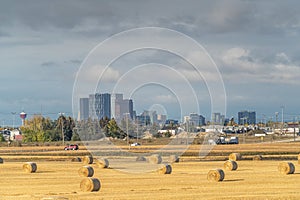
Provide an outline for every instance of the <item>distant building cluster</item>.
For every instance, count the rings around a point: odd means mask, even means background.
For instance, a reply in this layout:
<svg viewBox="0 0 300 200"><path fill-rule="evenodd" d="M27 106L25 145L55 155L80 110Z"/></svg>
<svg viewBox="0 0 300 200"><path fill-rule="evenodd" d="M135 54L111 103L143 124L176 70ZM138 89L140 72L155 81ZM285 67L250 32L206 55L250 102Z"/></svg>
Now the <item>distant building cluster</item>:
<svg viewBox="0 0 300 200"><path fill-rule="evenodd" d="M120 120L126 117L133 119L134 117L133 105L133 101L130 99L123 99L123 94L111 94L107 93L99 94L101 93L98 93L94 94L90 94L88 98L80 98L79 120L96 119L107 118L112 119L110 118L114 118L119 121Z"/></svg>
<svg viewBox="0 0 300 200"><path fill-rule="evenodd" d="M106 117L110 119L113 118L118 122L119 122L125 119L136 120L139 124L150 125L148 124L158 123L156 124L164 123L167 119L167 115L158 114L154 111L145 111L139 115L137 115L133 105L133 99L124 99L123 94L117 93L113 94L105 93L103 94L97 93L95 94L90 94L88 98L80 98L79 107L79 120L96 119L106 118Z"/></svg>
<svg viewBox="0 0 300 200"><path fill-rule="evenodd" d="M95 119L99 120L106 117L109 119L114 118L118 122L119 122L125 119L134 120L138 123L142 125L159 124L165 124L169 122L166 115L159 114L155 111L145 111L138 115L136 113L132 99L124 99L123 94L117 93L113 94L105 93L101 94L97 93L95 94L90 94L88 98L80 98L79 120ZM201 127L207 124L207 122L212 125L224 125L228 124L230 120L220 113L216 112L217 113L212 113L211 120L206 122L206 118L202 115L197 113L191 113L183 118L183 123L188 123L192 126L197 126ZM239 111L238 114L238 124L242 125L249 124L256 124L256 111Z"/></svg>
<svg viewBox="0 0 300 200"><path fill-rule="evenodd" d="M205 124L205 117L203 117L203 116L196 113L192 113L188 116L185 116L184 119L184 123L188 123L194 126L204 126Z"/></svg>

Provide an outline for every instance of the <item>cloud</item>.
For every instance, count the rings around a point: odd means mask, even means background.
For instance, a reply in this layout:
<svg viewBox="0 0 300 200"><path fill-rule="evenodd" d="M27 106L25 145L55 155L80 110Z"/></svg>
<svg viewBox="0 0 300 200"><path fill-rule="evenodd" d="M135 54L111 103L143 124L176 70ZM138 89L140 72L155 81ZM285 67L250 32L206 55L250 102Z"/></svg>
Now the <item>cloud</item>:
<svg viewBox="0 0 300 200"><path fill-rule="evenodd" d="M80 78L81 79L77 81L79 81L93 83L98 83L98 81L105 82L113 82L117 81L120 77L120 72L110 67L106 69L105 68L104 66L94 65L90 67L85 67L78 71Z"/></svg>
<svg viewBox="0 0 300 200"><path fill-rule="evenodd" d="M82 63L82 60L75 59L71 59L71 60L64 61L64 63L69 64L73 64L78 65Z"/></svg>
<svg viewBox="0 0 300 200"><path fill-rule="evenodd" d="M52 61L49 61L42 63L41 66L46 67L52 67L58 65L54 62Z"/></svg>
<svg viewBox="0 0 300 200"><path fill-rule="evenodd" d="M298 1L275 1L270 2L266 1L244 1L240 0L218 1L189 1L188 3L176 0L162 1L156 0L145 3L136 0L125 2L121 0L111 2L101 1L82 1L78 0L68 1L61 1L55 0L50 2L46 1L39 1L29 0L25 3L17 3L13 1L2 2L0 10L0 21L1 25L6 26L21 24L29 27L34 30L42 31L51 28L70 31L71 32L89 35L91 32L95 36L99 33L111 33L135 27L148 26L160 26L167 27L193 34L206 33L215 33L220 34L236 32L255 32L259 33L284 32L294 32L300 27L299 14L297 8Z"/></svg>
<svg viewBox="0 0 300 200"><path fill-rule="evenodd" d="M222 59L222 67L223 77L227 79L230 82L235 82L268 83L273 83L277 84L281 83L290 84L299 84L300 66L297 65L290 60L286 53L282 52L278 53L273 56L273 61L267 62L262 62L263 59L253 56L251 51L246 49L237 47L226 50L223 54Z"/></svg>
<svg viewBox="0 0 300 200"><path fill-rule="evenodd" d="M275 61L278 63L285 63L286 64L291 63L291 61L289 57L283 52L279 52L281 53L277 53L275 57Z"/></svg>
<svg viewBox="0 0 300 200"><path fill-rule="evenodd" d="M254 100L248 95L264 97L264 95L270 96L270 90L280 96L280 101L292 102L288 94L294 92L299 84L299 48L298 41L300 30L300 23L299 2L295 0L285 1L278 0L270 1L251 1L239 0L217 1L199 1L193 0L185 2L178 0L161 1L157 0L144 2L136 0L96 1L65 0L41 1L29 0L25 3L13 1L2 1L0 9L0 53L2 74L13 74L16 78L25 81L21 86L10 82L10 88L1 88L15 99L22 95L47 101L50 94L54 98L65 98L61 100L69 104L70 96L66 95L65 91L71 92L74 72L91 49L109 36L131 28L150 26L156 26L170 28L187 34L207 48L219 65L222 76L226 82L231 97L237 100L235 106L239 103L244 105ZM184 76L198 86L203 84L202 79L188 64L164 55L158 51L151 61L161 63L173 67L180 74L171 73L167 70L142 71L132 78L148 80L154 77L164 80L180 90L183 82L179 74ZM134 66L147 63L150 59L143 60L138 57L132 57L136 62L126 62L119 68L111 68L105 71L102 81L107 84L117 81L125 70L126 66ZM201 70L206 79L214 81L218 77L206 66L212 66L208 59L190 52L190 58L202 64ZM102 66L94 65L84 72L83 82L87 84L98 81L103 70ZM104 54L110 55L116 49L108 47ZM168 96L160 96L161 102L170 100ZM8 78L2 77L2 85L7 84ZM171 45L182 46L180 42L175 40ZM253 91L249 95L245 89ZM49 101L49 105L58 104ZM260 98L262 105L265 98ZM134 38L127 43L134 42ZM134 79L127 80L134 83ZM230 86L237 88L231 90Z"/></svg>
<svg viewBox="0 0 300 200"><path fill-rule="evenodd" d="M152 98L153 100L153 102L168 103L177 103L177 101L176 97L175 97L172 95L159 95L157 96L156 96Z"/></svg>

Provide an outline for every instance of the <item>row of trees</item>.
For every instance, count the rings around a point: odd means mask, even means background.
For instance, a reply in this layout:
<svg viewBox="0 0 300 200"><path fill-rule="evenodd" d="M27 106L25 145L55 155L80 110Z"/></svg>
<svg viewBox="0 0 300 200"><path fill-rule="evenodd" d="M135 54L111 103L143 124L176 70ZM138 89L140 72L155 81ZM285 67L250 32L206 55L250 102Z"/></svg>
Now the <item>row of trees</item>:
<svg viewBox="0 0 300 200"><path fill-rule="evenodd" d="M141 136L145 131L149 131L156 134L159 129L159 126L155 124L146 127L128 120L129 121L123 120L118 124L114 119L104 118L97 120L89 119L85 121L76 122L72 117L68 117L61 115L55 120L51 120L50 118L46 118L40 115L34 115L33 117L25 121L25 126L21 127L21 131L23 135L23 142L41 142L62 141L63 138L65 142L66 141L93 140L97 140L105 137L109 137L123 139L127 137L127 133L130 138L135 137Z"/></svg>
<svg viewBox="0 0 300 200"><path fill-rule="evenodd" d="M51 118L46 118L40 115L34 115L33 117L27 120L26 121L26 125L21 127L21 131L23 135L23 141L26 142L41 142L60 141L64 138L65 141L76 140L80 138L75 134L74 133L75 123L73 119L70 117L60 116L58 119L54 120L49 119Z"/></svg>
<svg viewBox="0 0 300 200"><path fill-rule="evenodd" d="M46 118L40 115L35 115L31 118L26 120L25 125L21 127L21 131L23 136L23 142L41 142L62 141L64 138L64 141L94 140L100 139L106 136L107 137L119 138L124 139L127 135L118 125L114 119L103 118L100 120L94 120L90 119L86 121L75 122L73 118L69 116L60 116L55 120L51 120L50 118Z"/></svg>

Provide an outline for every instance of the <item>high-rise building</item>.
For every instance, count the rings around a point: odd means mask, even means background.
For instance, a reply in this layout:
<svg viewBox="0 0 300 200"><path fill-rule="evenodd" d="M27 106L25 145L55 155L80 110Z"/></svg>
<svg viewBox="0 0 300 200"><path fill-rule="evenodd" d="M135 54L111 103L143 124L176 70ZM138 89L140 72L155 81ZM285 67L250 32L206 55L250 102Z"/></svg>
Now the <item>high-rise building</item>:
<svg viewBox="0 0 300 200"><path fill-rule="evenodd" d="M121 118L121 112L119 103L123 100L123 94L116 93L112 93L114 94L111 94L111 112L112 118L119 119Z"/></svg>
<svg viewBox="0 0 300 200"><path fill-rule="evenodd" d="M115 120L119 122L123 119L129 114L130 119L132 120L134 118L133 105L133 101L130 99L123 99L123 94L112 94L112 115L115 119Z"/></svg>
<svg viewBox="0 0 300 200"><path fill-rule="evenodd" d="M89 98L80 98L80 103L79 107L80 105L79 111L80 109L79 113L80 119L78 120L87 120L89 117Z"/></svg>
<svg viewBox="0 0 300 200"><path fill-rule="evenodd" d="M201 115L195 113L191 113L189 117L190 118L189 121L190 124L196 126L201 126L205 125L205 118Z"/></svg>
<svg viewBox="0 0 300 200"><path fill-rule="evenodd" d="M136 116L136 119L139 124L144 126L152 124L151 123L151 119L149 113L149 111L142 111L144 112L140 115Z"/></svg>
<svg viewBox="0 0 300 200"><path fill-rule="evenodd" d="M212 113L212 121L211 119L212 124L217 125L224 125L225 121L225 115L223 115L220 113Z"/></svg>
<svg viewBox="0 0 300 200"><path fill-rule="evenodd" d="M107 93L102 94L96 93L97 94L93 94L89 95L89 116L93 119L99 119L107 117L110 119L111 117L111 95Z"/></svg>
<svg viewBox="0 0 300 200"><path fill-rule="evenodd" d="M158 123L157 116L157 112L155 111L150 111L149 113L150 119L152 124L157 123Z"/></svg>
<svg viewBox="0 0 300 200"><path fill-rule="evenodd" d="M124 118L125 115L129 114L131 121L133 118L133 101L130 99L124 99L124 100L120 102L121 117Z"/></svg>
<svg viewBox="0 0 300 200"><path fill-rule="evenodd" d="M256 124L256 112L254 111L242 111L238 112L238 122L240 125L247 124Z"/></svg>

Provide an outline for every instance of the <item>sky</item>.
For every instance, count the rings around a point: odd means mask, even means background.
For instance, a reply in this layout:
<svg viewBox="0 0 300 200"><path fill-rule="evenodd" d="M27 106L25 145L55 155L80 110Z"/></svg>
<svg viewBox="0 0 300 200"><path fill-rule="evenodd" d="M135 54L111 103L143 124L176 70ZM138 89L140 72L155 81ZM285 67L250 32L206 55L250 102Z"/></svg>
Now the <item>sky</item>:
<svg viewBox="0 0 300 200"><path fill-rule="evenodd" d="M133 98L136 112L156 108L169 117L179 119L191 112L197 112L209 119L211 112L221 112L228 117L237 117L237 112L244 110L256 111L258 121L264 119L275 119L275 113L284 111L285 118L290 120L294 117L300 117L299 97L300 75L300 12L300 2L293 0L255 0L201 1L193 0L181 1L175 0L155 1L123 0L101 1L90 0L84 1L77 0L51 1L29 0L25 1L9 0L0 0L0 86L0 125L22 123L17 114L24 110L30 116L39 113L52 118L58 117L58 113L77 116L77 98L84 97L93 92L122 92L126 98ZM200 51L191 47L191 40L200 45ZM150 43L139 50L135 45L139 42L143 44ZM123 48L131 51L125 53L118 50ZM147 48L151 42L155 48ZM177 51L182 53L182 57L175 53ZM144 27L157 27L152 30ZM196 68L189 61L195 62Z"/></svg>

